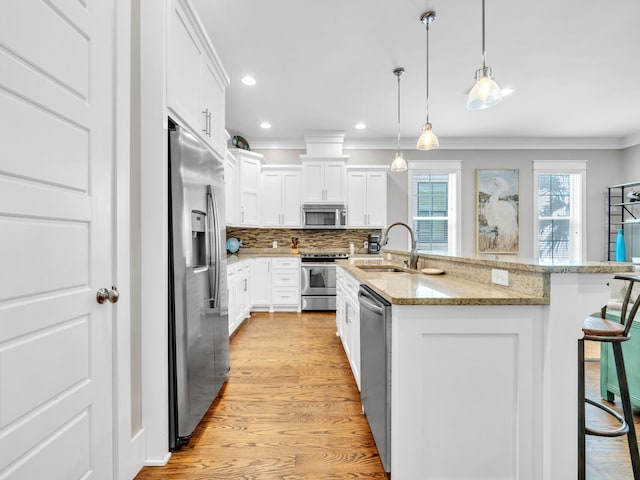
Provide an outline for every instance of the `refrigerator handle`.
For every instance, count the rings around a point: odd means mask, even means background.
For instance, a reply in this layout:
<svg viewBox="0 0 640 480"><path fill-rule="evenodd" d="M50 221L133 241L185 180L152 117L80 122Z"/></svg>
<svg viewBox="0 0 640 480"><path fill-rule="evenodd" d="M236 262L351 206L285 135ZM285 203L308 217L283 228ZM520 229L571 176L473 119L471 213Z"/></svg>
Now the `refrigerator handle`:
<svg viewBox="0 0 640 480"><path fill-rule="evenodd" d="M207 185L207 207L210 211L209 217L213 222L213 226L209 225L209 231L211 250L211 254L215 261L215 268L213 272L209 268L210 290L210 297L212 300L211 308L217 308L219 305L220 273L221 261L219 220L218 215L217 206L211 185ZM210 268L213 262L210 261Z"/></svg>

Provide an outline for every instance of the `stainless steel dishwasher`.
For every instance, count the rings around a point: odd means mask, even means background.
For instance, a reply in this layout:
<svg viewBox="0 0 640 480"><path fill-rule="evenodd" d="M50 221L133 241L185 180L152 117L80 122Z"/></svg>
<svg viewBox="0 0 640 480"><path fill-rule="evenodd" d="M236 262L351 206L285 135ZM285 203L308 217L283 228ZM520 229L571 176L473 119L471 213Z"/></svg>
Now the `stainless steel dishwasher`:
<svg viewBox="0 0 640 480"><path fill-rule="evenodd" d="M391 305L366 285L361 285L359 291L360 323L361 389L361 398L363 409L368 421L385 471L390 473L390 454L391 420L390 416L391 394Z"/></svg>

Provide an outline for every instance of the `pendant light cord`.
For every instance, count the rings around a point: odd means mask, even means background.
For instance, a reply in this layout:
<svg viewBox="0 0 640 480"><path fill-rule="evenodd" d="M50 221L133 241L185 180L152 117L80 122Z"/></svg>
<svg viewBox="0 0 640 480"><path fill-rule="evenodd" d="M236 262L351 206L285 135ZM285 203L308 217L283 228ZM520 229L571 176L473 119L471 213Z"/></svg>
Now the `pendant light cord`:
<svg viewBox="0 0 640 480"><path fill-rule="evenodd" d="M397 75L398 90L397 94L398 100L397 105L398 103L397 122L397 150L399 153L400 149L400 78L401 74Z"/></svg>
<svg viewBox="0 0 640 480"><path fill-rule="evenodd" d="M486 68L486 58L485 37L485 0L482 0L482 47L483 69L483 74Z"/></svg>
<svg viewBox="0 0 640 480"><path fill-rule="evenodd" d="M426 123L429 123L429 24L429 20L426 23Z"/></svg>

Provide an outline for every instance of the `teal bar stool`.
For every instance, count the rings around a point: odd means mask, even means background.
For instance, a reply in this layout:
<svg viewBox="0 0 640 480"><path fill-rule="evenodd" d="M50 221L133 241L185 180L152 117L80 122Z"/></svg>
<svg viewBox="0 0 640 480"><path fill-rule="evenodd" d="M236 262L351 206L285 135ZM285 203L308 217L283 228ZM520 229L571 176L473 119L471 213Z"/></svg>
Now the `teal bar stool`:
<svg viewBox="0 0 640 480"><path fill-rule="evenodd" d="M629 310L631 295L636 282L640 282L640 276L632 274L616 274L614 278L628 283L621 310L620 322L611 321L605 318L606 312L605 306L600 313L589 316L585 321L582 328L584 336L578 343L578 367L579 371L578 392L578 480L585 480L586 472L586 435L613 437L626 435L628 440L634 480L640 480L640 458L626 373L622 349L622 343L630 339L630 330L640 304L640 299L633 304ZM623 416L608 406L585 397L584 340L611 343L615 361L620 393ZM617 429L607 430L592 429L586 426L585 415L585 402L602 410L615 418L621 424Z"/></svg>

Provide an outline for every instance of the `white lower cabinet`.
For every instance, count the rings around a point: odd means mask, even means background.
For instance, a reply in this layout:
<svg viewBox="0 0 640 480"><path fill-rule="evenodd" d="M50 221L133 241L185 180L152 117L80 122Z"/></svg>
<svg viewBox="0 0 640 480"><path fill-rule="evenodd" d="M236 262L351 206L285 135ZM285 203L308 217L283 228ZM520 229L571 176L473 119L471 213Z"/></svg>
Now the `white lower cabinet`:
<svg viewBox="0 0 640 480"><path fill-rule="evenodd" d="M251 307L251 269L249 263L243 262L228 266L227 271L228 293L228 302L229 300L228 311L229 333L230 335L237 329L244 319L248 317Z"/></svg>
<svg viewBox="0 0 640 480"><path fill-rule="evenodd" d="M300 311L300 261L298 257L288 256L283 258L263 257L258 257L241 261L228 266L229 312L230 334L241 324L243 319L248 317L251 311Z"/></svg>
<svg viewBox="0 0 640 480"><path fill-rule="evenodd" d="M270 308L272 303L272 283L271 260L270 258L256 258L251 261L252 308L258 309L261 308Z"/></svg>
<svg viewBox="0 0 640 480"><path fill-rule="evenodd" d="M359 282L353 277L340 267L337 267L337 279L336 283L337 305L336 317L337 327L337 333L340 337L347 357L349 361L358 389L361 389L360 362L360 312L358 296Z"/></svg>
<svg viewBox="0 0 640 480"><path fill-rule="evenodd" d="M272 258L272 310L300 310L300 261L298 257L287 257L285 258Z"/></svg>

